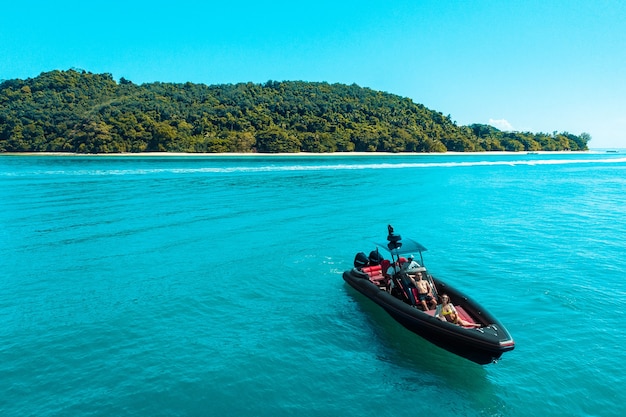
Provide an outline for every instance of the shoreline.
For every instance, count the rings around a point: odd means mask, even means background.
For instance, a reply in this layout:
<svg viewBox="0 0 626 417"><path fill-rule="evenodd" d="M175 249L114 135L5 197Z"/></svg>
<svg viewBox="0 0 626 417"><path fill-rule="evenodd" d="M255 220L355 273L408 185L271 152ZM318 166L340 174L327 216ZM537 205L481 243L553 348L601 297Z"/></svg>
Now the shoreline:
<svg viewBox="0 0 626 417"><path fill-rule="evenodd" d="M584 154L602 154L607 153L607 150L597 150L591 149L586 151L523 151L519 152L507 151L460 152L429 153L407 152L398 153L384 152L345 152L323 153L308 153L304 152L296 153L195 153L173 152L152 152L130 153L105 153L89 154L57 152L16 152L0 153L0 156L49 156L72 157L249 157L253 158L258 157L343 157L347 156L392 157L400 156L404 157L411 156L421 157L426 156L487 156L491 155L495 156L510 155L551 155Z"/></svg>

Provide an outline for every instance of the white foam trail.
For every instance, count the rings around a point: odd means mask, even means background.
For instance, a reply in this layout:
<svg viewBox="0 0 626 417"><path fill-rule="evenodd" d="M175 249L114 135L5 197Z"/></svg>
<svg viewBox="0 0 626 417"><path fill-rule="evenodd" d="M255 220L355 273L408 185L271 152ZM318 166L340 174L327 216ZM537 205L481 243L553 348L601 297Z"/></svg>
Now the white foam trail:
<svg viewBox="0 0 626 417"><path fill-rule="evenodd" d="M368 170L431 168L450 168L484 166L514 166L551 165L602 164L621 164L626 163L626 157L622 158L594 159L548 159L544 160L538 159L530 160L468 161L413 163L383 163L361 164L334 164L312 165L280 165L217 167L183 168L128 169L124 170L61 170L26 172L22 173L9 172L0 174L4 176L47 175L94 176L116 176L139 175L167 174L222 173L226 174L230 173L281 172L314 171Z"/></svg>

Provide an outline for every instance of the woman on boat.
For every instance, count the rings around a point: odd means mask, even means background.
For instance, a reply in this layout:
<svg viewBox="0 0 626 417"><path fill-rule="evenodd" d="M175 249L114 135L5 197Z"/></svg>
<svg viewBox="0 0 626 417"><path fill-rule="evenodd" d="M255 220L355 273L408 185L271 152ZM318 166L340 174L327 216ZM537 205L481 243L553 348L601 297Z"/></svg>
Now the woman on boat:
<svg viewBox="0 0 626 417"><path fill-rule="evenodd" d="M455 307L450 301L449 297L446 293L441 296L442 304L439 318L443 317L443 319L451 323L465 327L481 327L481 325L476 323L469 322L459 317L459 315Z"/></svg>

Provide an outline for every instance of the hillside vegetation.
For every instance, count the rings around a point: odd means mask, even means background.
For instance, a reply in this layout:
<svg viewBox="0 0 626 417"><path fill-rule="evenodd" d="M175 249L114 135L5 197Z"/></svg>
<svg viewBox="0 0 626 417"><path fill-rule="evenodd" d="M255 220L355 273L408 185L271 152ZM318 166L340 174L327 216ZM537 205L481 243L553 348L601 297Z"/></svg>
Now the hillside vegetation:
<svg viewBox="0 0 626 417"><path fill-rule="evenodd" d="M289 82L269 81L263 84L245 83L220 85L157 83L137 85L123 78L117 83L110 74L95 74L83 71L70 70L45 72L34 78L7 80L0 84L0 152L66 152L89 153L150 152L313 152L358 151L362 152L531 151L587 150L589 134L504 132L487 125L458 126L449 117L403 97L353 85L293 81Z"/></svg>

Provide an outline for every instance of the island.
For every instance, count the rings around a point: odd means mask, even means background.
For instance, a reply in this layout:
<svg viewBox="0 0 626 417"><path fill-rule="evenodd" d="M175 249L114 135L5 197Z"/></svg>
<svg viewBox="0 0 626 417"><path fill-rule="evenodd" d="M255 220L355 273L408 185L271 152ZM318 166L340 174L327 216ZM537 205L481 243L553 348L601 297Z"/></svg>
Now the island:
<svg viewBox="0 0 626 417"><path fill-rule="evenodd" d="M47 71L34 78L0 81L0 153L21 152L104 153L182 152L187 153L246 153L419 152L423 153L507 151L511 152L560 151L586 151L590 134L506 132L485 124L459 125L448 116L400 96L353 85L298 81L268 81L264 83L246 83L211 85L188 83L181 84L157 82L138 85L124 78L116 81L110 73L96 74L81 70Z"/></svg>

